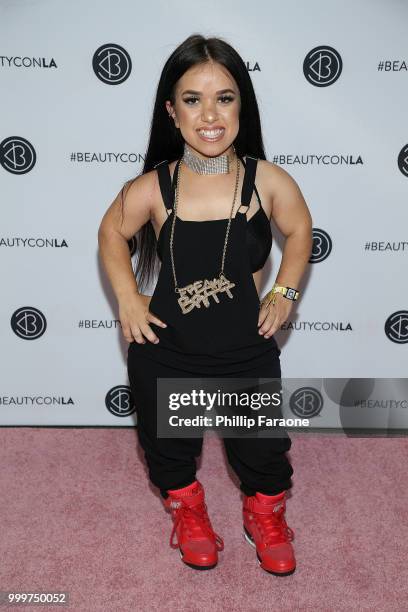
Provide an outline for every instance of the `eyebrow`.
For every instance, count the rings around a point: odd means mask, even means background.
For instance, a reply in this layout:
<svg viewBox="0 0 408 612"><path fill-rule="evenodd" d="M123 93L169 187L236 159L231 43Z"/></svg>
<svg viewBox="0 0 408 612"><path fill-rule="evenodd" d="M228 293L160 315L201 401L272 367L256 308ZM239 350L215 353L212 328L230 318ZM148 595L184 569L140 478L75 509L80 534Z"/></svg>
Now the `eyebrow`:
<svg viewBox="0 0 408 612"><path fill-rule="evenodd" d="M220 90L216 92L217 95L227 93L233 93L233 94L237 93L233 90L228 88L229 89L226 89ZM193 90L186 90L182 92L182 95L187 94L191 94L200 95L202 92L197 91Z"/></svg>

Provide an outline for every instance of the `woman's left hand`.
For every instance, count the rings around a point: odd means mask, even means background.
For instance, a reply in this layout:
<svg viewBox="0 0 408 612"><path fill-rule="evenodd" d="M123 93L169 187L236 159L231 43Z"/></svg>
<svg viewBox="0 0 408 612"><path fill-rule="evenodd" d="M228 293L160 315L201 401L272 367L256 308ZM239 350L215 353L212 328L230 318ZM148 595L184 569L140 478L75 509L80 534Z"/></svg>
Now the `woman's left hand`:
<svg viewBox="0 0 408 612"><path fill-rule="evenodd" d="M263 303L259 312L258 324L259 332L266 338L271 337L288 318L293 305L293 301L286 298L280 293L274 294L275 300L275 306L271 303L266 307Z"/></svg>

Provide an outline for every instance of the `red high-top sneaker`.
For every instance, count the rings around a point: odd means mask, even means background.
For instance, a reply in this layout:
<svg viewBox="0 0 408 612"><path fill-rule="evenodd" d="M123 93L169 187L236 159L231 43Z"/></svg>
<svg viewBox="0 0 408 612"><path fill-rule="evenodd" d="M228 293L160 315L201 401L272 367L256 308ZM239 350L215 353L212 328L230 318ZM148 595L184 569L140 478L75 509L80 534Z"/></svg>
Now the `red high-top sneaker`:
<svg viewBox="0 0 408 612"><path fill-rule="evenodd" d="M169 495L164 501L165 506L171 511L172 519L174 524L170 538L170 547L179 549L181 560L192 568L201 570L214 568L218 561L218 551L223 551L224 543L221 537L214 532L207 512L207 507L204 500L204 490L200 482L196 480L185 488L167 491ZM177 543L172 542L175 534L177 538Z"/></svg>
<svg viewBox="0 0 408 612"><path fill-rule="evenodd" d="M293 548L290 542L294 537L294 531L287 525L284 515L286 507L285 501L286 497L286 490L281 493L273 496L256 492L255 496L244 496L243 507L244 537L250 544L256 548L257 556L260 566L265 570L277 576L284 576L292 574L295 570L296 564Z"/></svg>

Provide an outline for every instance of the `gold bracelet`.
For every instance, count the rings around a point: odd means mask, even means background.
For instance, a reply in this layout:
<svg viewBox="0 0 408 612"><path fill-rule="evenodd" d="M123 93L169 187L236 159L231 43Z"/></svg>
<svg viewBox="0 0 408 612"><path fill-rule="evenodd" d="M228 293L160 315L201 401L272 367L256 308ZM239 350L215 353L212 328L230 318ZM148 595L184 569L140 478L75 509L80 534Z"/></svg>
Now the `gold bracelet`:
<svg viewBox="0 0 408 612"><path fill-rule="evenodd" d="M275 293L272 288L266 295L265 295L261 302L261 306L265 306L268 307L272 302L272 305L275 305L276 298Z"/></svg>

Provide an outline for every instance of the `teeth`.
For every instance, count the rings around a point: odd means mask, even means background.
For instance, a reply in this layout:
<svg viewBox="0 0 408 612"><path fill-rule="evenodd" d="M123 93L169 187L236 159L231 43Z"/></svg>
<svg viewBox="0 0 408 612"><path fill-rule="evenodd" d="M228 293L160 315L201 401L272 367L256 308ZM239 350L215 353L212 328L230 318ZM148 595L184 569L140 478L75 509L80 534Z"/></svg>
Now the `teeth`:
<svg viewBox="0 0 408 612"><path fill-rule="evenodd" d="M224 130L223 129L219 129L217 130L199 130L199 133L205 136L205 137L214 138L220 135Z"/></svg>

